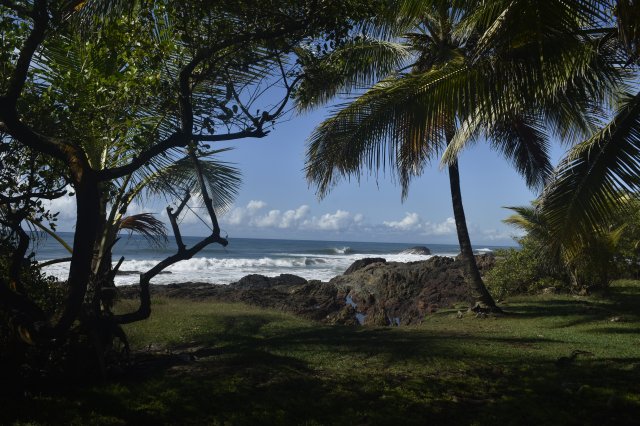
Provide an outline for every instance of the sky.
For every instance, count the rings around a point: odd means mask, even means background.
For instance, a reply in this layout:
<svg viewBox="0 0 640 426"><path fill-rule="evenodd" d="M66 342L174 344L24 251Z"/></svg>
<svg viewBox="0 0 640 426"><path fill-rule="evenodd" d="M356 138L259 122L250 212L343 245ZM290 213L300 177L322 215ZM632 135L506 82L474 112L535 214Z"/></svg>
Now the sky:
<svg viewBox="0 0 640 426"><path fill-rule="evenodd" d="M260 139L244 139L211 148L234 147L232 151L222 154L221 159L232 163L242 171L243 183L233 207L219 218L223 236L249 238L300 239L344 241L396 242L422 244L457 244L447 172L436 162L425 169L424 174L412 182L407 200L401 201L401 188L394 183L389 172L366 177L360 181L343 181L322 200L317 199L315 188L309 186L303 172L306 140L315 128L329 113L328 108L280 122L267 137ZM520 234L515 229L501 222L511 214L504 206L528 205L537 195L526 187L523 180L500 154L490 149L487 144L479 142L462 153L459 161L463 201L472 244L477 247L488 245L515 245L513 237ZM65 197L54 202L53 209L61 211L58 230L73 231L75 205L73 199ZM187 212L181 223L182 235L208 236L208 229L193 213ZM151 212L166 221L164 199L134 205L127 213ZM566 149L554 142L552 156L555 164Z"/></svg>

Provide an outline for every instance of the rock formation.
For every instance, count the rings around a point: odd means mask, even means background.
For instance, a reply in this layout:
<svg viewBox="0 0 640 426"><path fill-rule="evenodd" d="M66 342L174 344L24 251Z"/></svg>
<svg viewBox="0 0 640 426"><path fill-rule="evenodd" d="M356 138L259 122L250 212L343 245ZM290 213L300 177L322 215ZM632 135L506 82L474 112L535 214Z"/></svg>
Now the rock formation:
<svg viewBox="0 0 640 426"><path fill-rule="evenodd" d="M426 255L431 255L431 251L429 248L422 246L416 246L401 251L400 253L403 254L407 254Z"/></svg>
<svg viewBox="0 0 640 426"><path fill-rule="evenodd" d="M309 281L297 276L285 274L275 277L267 277L260 275L249 275L234 283L227 285L192 283L161 285L152 285L152 293L156 295L194 299L245 303L262 307L286 311L311 319L328 323L378 325L403 325L420 323L427 314L442 308L448 308L459 301L470 305L473 299L465 283L462 262L453 258L435 256L427 260L407 263L387 262L381 258L361 259L350 266L344 274L333 278L329 282ZM119 286L120 296L126 298L137 297L137 286ZM477 257L484 270L493 262L482 255Z"/></svg>

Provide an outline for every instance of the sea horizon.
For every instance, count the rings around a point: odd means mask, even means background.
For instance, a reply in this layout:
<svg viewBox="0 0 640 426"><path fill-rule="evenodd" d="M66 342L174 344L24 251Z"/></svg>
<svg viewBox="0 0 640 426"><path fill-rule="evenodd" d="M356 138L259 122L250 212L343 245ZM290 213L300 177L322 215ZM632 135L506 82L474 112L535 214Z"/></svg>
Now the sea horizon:
<svg viewBox="0 0 640 426"><path fill-rule="evenodd" d="M368 257L382 257L388 261L407 262L425 260L433 256L456 256L459 252L458 244L396 243L369 241L352 241L296 239L250 238L230 237L227 248L216 244L209 245L192 258L173 265L151 281L156 284L168 284L186 282L201 282L219 284L230 284L249 274L272 276L287 274L297 275L309 280L327 281L343 272L356 260ZM152 245L140 235L124 235L114 247L113 256L114 265L121 256L125 257L116 280L116 285L137 284L139 273L149 269L162 259L175 252L173 237L169 237L165 245ZM69 253L53 238L39 233L35 246L36 260L43 261L68 257ZM69 262L64 262L45 267L43 271L63 280L67 277ZM473 248L476 253L483 253L510 247L501 245L478 245ZM415 246L429 248L431 255L415 254L405 251ZM189 246L204 237L184 236L184 243ZM73 240L73 232L60 232L59 236L69 243Z"/></svg>

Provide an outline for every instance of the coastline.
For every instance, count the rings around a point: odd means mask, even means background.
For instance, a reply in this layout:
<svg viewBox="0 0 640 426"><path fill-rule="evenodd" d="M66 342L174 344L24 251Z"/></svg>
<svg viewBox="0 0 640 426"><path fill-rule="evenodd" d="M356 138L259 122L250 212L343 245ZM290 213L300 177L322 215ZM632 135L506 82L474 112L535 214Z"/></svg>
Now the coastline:
<svg viewBox="0 0 640 426"><path fill-rule="evenodd" d="M169 284L150 284L151 297L162 298L181 298L199 301L237 302L294 313L305 318L332 324L363 325L408 325L420 323L426 314L461 303L469 305L473 299L465 283L463 263L453 257L433 256L426 260L413 262L389 262L381 258L358 260L341 275L337 275L327 281L313 280L290 274L282 274L273 278L257 274L250 274L233 283L227 284L214 284L203 282L176 282ZM140 288L136 285L117 286L120 297L126 299L137 299ZM482 270L491 267L495 258L491 255L477 255Z"/></svg>

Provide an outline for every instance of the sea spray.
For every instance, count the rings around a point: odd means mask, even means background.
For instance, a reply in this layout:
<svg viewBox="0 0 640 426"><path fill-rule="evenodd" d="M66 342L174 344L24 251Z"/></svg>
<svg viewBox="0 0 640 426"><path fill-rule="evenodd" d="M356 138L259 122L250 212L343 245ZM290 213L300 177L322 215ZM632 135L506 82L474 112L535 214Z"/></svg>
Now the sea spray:
<svg viewBox="0 0 640 426"><path fill-rule="evenodd" d="M156 276L152 282L158 284L164 284L180 282L201 282L223 284L234 282L249 274L260 274L268 276L276 276L282 274L293 274L308 279L327 281L337 275L341 274L356 260L367 257L383 257L389 262L408 262L426 260L432 256L400 253L416 244L392 243L338 242L283 240L231 239L227 249L213 244L191 259L180 262L166 269L164 274ZM135 237L119 242L114 249L114 260L125 255L125 260L120 269L128 274L116 276L116 285L133 284L138 283L138 274L147 271L168 255L174 253L171 244L161 248L150 247L143 239ZM36 251L38 260L46 260L68 256L54 241L45 241L44 245ZM459 252L456 245L427 245L434 255L455 256ZM44 271L64 280L68 273L68 263L61 263L45 267ZM189 246L199 239L186 236L185 243Z"/></svg>

